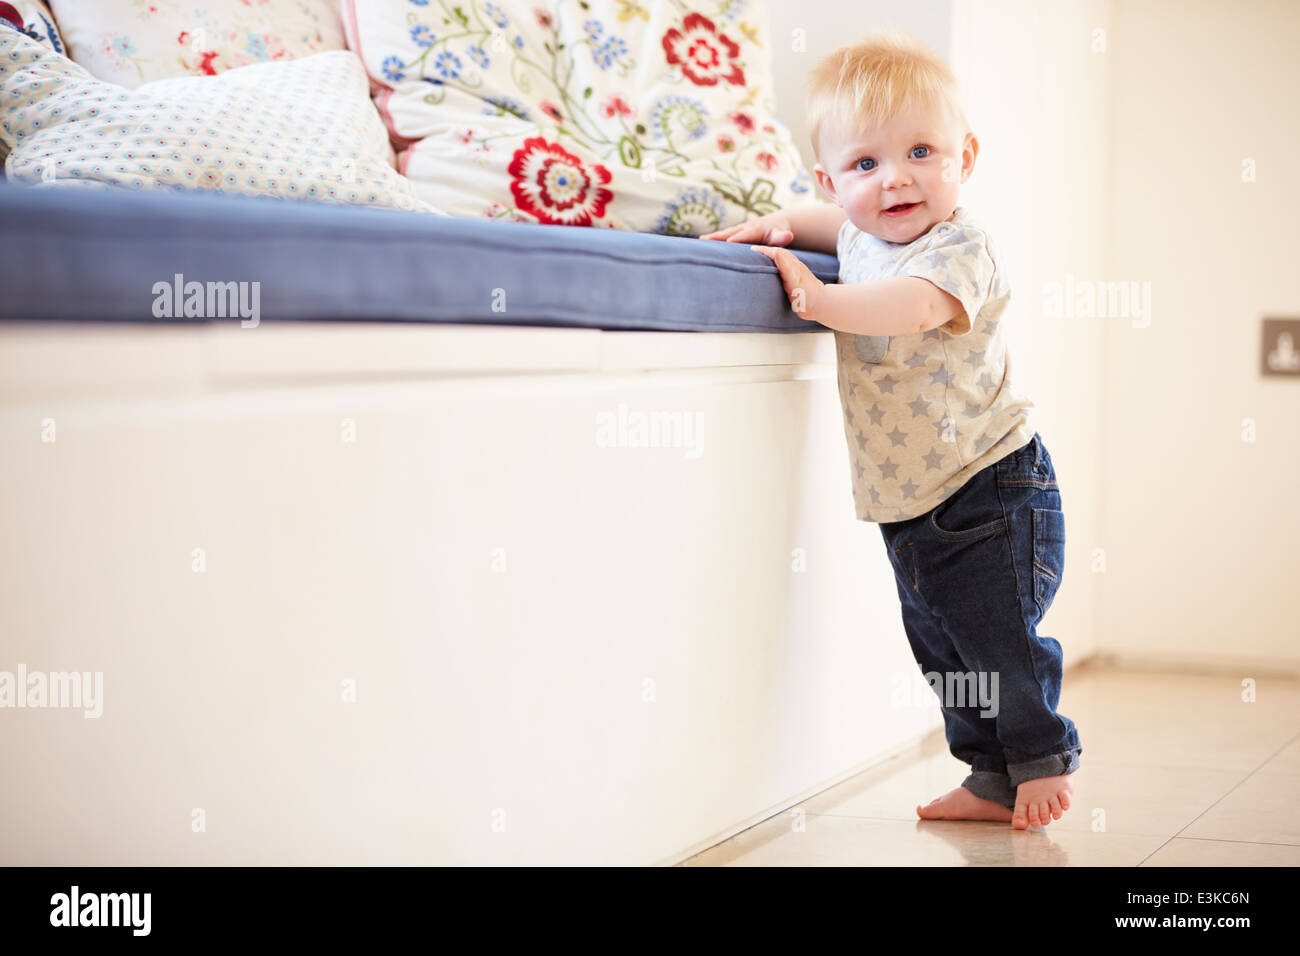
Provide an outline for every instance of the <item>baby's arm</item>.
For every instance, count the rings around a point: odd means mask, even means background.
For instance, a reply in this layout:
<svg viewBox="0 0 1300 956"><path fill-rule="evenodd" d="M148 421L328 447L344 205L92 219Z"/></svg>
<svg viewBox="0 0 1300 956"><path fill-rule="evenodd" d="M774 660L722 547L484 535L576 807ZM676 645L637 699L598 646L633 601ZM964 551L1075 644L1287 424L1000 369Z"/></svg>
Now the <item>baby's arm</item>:
<svg viewBox="0 0 1300 956"><path fill-rule="evenodd" d="M846 333L877 336L892 336L916 334L945 325L964 314L961 302L923 277L908 276L846 284L823 284L790 250L765 246L750 246L772 259L776 265L793 310L800 317Z"/></svg>
<svg viewBox="0 0 1300 956"><path fill-rule="evenodd" d="M819 202L793 206L699 238L762 244L752 247L771 258L777 267L797 315L835 330L858 334L893 336L919 333L945 325L963 314L961 302L926 279L911 276L860 283L825 285L788 250L769 248L794 244L803 249L837 254L839 231L846 219L843 209L832 203Z"/></svg>
<svg viewBox="0 0 1300 956"><path fill-rule="evenodd" d="M844 211L833 203L817 202L792 206L729 228L703 235L700 239L714 239L732 242L760 243L777 246L793 245L805 250L822 252L833 255L837 253L838 232L846 219Z"/></svg>
<svg viewBox="0 0 1300 956"><path fill-rule="evenodd" d="M916 334L945 325L962 313L961 302L922 277L906 276L850 284L822 285L813 301L813 313L808 317L832 329L863 335L890 336ZM777 265L784 279L788 264L784 268L778 260Z"/></svg>

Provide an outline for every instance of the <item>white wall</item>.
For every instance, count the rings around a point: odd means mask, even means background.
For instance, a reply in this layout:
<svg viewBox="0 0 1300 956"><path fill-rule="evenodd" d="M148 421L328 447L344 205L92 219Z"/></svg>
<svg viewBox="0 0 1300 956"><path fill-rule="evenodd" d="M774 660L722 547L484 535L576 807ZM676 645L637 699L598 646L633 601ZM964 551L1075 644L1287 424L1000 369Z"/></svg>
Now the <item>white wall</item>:
<svg viewBox="0 0 1300 956"><path fill-rule="evenodd" d="M1108 25L1110 3L1100 0L1048 4L1033 0L954 0L950 63L963 92L965 108L981 146L974 173L963 189L961 202L990 227L1014 290L1008 314L1010 369L1017 388L1034 401L1033 419L1056 466L1066 520L1066 564L1061 589L1040 631L1062 642L1067 666L1093 653L1097 642L1097 575L1091 571L1091 553L1101 542L1097 454L1103 423L1101 330L1091 323L1068 324L1043 317L1042 289L1062 273L1094 274L1103 263L1106 232L1109 80L1107 60L1090 52L1091 30Z"/></svg>
<svg viewBox="0 0 1300 956"><path fill-rule="evenodd" d="M1132 659L1155 658L1186 663L1245 662L1257 668L1300 665L1296 577L1300 519L1295 492L1300 461L1300 382L1259 377L1260 318L1300 315L1297 289L1300 123L1295 97L1300 85L1300 5L1290 0L1259 0L1227 5L1198 0L1129 0L1115 4L1109 58L1114 82L1108 278L1152 283L1150 327L1136 328L1123 317L1074 321L1104 329L1106 410L1099 461L1108 570L1102 577L1100 648ZM1254 159L1257 182L1242 182L1242 163ZM1256 441L1242 440L1245 419L1254 421Z"/></svg>

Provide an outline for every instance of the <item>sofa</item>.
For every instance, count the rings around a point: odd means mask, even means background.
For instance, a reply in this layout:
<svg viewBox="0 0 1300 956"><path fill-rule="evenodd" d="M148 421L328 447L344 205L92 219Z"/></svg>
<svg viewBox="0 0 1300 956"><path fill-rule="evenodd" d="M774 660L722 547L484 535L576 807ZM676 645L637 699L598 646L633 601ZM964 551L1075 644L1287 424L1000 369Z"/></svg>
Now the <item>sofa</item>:
<svg viewBox="0 0 1300 956"><path fill-rule="evenodd" d="M761 5L689 5L473 3L442 23L421 0L241 5L285 24L140 23L178 48L164 55L122 25L131 3L24 0L24 34L0 26L0 141L8 146L0 202L0 619L9 668L102 676L101 707L17 712L0 757L25 783L0 794L4 864L674 863L897 751L939 725L934 707L893 708L863 680L895 690L912 671L876 530L853 519L832 336L793 315L773 263L743 245L699 241L695 235L795 201L814 201L786 132L762 105L771 80ZM525 83L504 52L582 48L566 81ZM670 92L628 87L659 50ZM794 250L823 282L837 280L835 256ZM463 49L436 45L473 16L484 32ZM706 41L726 57L691 59Z"/></svg>

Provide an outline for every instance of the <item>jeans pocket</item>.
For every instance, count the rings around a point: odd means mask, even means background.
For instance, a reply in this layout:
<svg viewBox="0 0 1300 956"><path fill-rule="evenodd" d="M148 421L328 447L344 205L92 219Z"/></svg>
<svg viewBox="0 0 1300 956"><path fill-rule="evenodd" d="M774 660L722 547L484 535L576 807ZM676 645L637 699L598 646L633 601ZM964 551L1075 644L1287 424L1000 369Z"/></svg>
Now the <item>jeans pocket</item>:
<svg viewBox="0 0 1300 956"><path fill-rule="evenodd" d="M877 336L853 334L855 353L860 360L869 364L877 364L883 360L888 352L890 341L890 336Z"/></svg>
<svg viewBox="0 0 1300 956"><path fill-rule="evenodd" d="M1006 524L997 496L991 493L988 475L980 471L956 492L931 510L928 521L931 530L939 539L950 542L960 542L978 539L1004 529Z"/></svg>
<svg viewBox="0 0 1300 956"><path fill-rule="evenodd" d="M1041 614L1045 614L1058 590L1063 576L1065 556L1065 531L1064 514L1060 509L1032 508L1033 536L1033 574L1035 599Z"/></svg>

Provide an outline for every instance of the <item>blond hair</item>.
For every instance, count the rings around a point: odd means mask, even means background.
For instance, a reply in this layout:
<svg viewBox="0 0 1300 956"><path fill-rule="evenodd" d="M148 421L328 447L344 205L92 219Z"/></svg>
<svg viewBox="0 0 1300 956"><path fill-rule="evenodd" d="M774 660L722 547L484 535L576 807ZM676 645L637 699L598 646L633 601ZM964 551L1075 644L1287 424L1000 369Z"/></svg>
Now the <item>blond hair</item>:
<svg viewBox="0 0 1300 956"><path fill-rule="evenodd" d="M959 101L956 80L948 66L920 41L898 30L884 29L871 34L863 41L838 48L818 62L810 74L807 86L806 115L814 151L820 159L820 139L825 129L832 127L846 132L882 126L900 112L915 107L943 106L951 118L961 125L963 133L969 130L969 123Z"/></svg>

